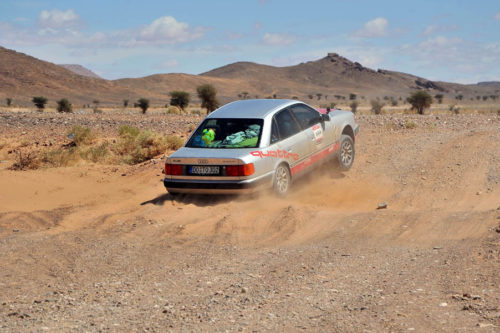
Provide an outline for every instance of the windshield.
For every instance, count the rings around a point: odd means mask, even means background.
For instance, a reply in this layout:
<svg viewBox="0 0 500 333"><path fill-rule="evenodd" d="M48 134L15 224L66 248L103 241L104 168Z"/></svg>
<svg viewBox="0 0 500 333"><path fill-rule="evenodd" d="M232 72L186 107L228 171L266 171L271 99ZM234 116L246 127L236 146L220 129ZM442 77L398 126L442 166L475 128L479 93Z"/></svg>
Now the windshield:
<svg viewBox="0 0 500 333"><path fill-rule="evenodd" d="M231 119L217 119L211 118L204 121L198 128L185 147L198 148L255 148L259 146L263 123L263 119L243 119L239 118Z"/></svg>

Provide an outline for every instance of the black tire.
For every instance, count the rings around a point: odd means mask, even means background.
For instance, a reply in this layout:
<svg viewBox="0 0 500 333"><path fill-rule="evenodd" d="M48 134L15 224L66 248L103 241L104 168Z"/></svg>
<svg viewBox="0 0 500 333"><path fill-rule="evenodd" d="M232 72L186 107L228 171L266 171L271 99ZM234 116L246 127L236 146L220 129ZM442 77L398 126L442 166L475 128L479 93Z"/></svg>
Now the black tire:
<svg viewBox="0 0 500 333"><path fill-rule="evenodd" d="M338 157L338 164L340 169L346 171L350 169L354 161L355 155L355 148L353 139L348 135L341 135L340 146Z"/></svg>
<svg viewBox="0 0 500 333"><path fill-rule="evenodd" d="M277 195L283 197L287 194L290 188L291 184L291 176L289 168L285 164L281 164L276 168L273 183L273 189L276 194Z"/></svg>

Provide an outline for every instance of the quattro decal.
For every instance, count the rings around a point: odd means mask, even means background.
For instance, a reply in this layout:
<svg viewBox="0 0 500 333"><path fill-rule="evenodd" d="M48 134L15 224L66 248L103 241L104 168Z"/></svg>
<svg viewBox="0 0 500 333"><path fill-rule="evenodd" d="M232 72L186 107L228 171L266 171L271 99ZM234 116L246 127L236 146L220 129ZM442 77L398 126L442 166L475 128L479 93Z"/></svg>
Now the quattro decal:
<svg viewBox="0 0 500 333"><path fill-rule="evenodd" d="M294 153L288 153L287 151L278 149L277 150L257 151L255 151L251 152L251 155L262 158L265 157L273 157L275 158L280 157L278 158L292 159L296 162L299 158L299 155Z"/></svg>
<svg viewBox="0 0 500 333"><path fill-rule="evenodd" d="M338 150L339 150L340 146L340 142L338 142L325 148L319 152L313 155L301 162L292 167L291 170L292 175L293 175L301 171L318 162L324 158Z"/></svg>

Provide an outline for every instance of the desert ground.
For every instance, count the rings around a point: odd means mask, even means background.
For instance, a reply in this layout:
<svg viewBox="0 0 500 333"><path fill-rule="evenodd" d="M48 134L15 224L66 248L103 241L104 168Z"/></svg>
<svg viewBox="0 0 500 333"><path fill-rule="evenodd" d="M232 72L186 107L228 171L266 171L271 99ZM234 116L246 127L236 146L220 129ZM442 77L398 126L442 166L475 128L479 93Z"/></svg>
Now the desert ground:
<svg viewBox="0 0 500 333"><path fill-rule="evenodd" d="M12 170L18 151L66 145L68 128L76 124L93 128L100 137L114 138L120 125L127 124L185 138L202 117L198 115L135 114L119 112L99 114L61 114L50 112L0 110L0 332L245 331L414 332L497 332L500 328L500 114L359 115L360 133L356 141L357 155L352 170L340 173L330 163L319 167L308 177L295 182L293 191L283 200L268 193L239 197L169 196L162 185L163 155L136 165L79 162L67 167L42 167L35 170ZM388 207L377 209L382 202Z"/></svg>

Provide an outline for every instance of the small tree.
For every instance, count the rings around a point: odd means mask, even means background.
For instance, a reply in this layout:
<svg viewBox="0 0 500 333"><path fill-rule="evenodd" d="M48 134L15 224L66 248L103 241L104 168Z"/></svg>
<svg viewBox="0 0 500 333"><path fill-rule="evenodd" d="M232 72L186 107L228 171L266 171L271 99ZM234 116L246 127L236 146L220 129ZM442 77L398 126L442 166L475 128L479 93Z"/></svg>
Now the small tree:
<svg viewBox="0 0 500 333"><path fill-rule="evenodd" d="M371 100L371 111L377 115L381 114L382 110L382 109L385 105L385 104L377 100Z"/></svg>
<svg viewBox="0 0 500 333"><path fill-rule="evenodd" d="M464 95L460 94L454 97L456 98L454 99L461 100L463 99L463 96Z"/></svg>
<svg viewBox="0 0 500 333"><path fill-rule="evenodd" d="M207 114L208 114L218 108L220 104L216 96L217 92L216 88L210 84L204 84L197 87L197 93L202 102L200 107L208 109L207 110Z"/></svg>
<svg viewBox="0 0 500 333"><path fill-rule="evenodd" d="M10 107L12 103L12 98L6 98L6 103L8 107Z"/></svg>
<svg viewBox="0 0 500 333"><path fill-rule="evenodd" d="M126 107L128 106L129 102L129 100L128 99L124 99L123 102L123 106Z"/></svg>
<svg viewBox="0 0 500 333"><path fill-rule="evenodd" d="M407 100L412 106L412 108L417 110L419 115L420 114L424 114L425 109L430 107L433 101L431 96L425 91L421 90L417 91L416 91L410 95Z"/></svg>
<svg viewBox="0 0 500 333"><path fill-rule="evenodd" d="M352 113L356 113L357 112L358 102L356 101L352 101L350 104L351 109Z"/></svg>
<svg viewBox="0 0 500 333"><path fill-rule="evenodd" d="M434 97L436 98L439 104L442 104L443 98L444 97L443 94L436 94Z"/></svg>
<svg viewBox="0 0 500 333"><path fill-rule="evenodd" d="M60 99L62 100L57 101L57 111L59 112L63 112L68 113L72 112L72 104L66 98Z"/></svg>
<svg viewBox="0 0 500 333"><path fill-rule="evenodd" d="M46 97L40 96L36 96L38 97L33 97L32 101L39 110L42 111L47 103L48 99Z"/></svg>
<svg viewBox="0 0 500 333"><path fill-rule="evenodd" d="M352 93L349 94L349 99L352 100L356 100L357 96L356 94Z"/></svg>
<svg viewBox="0 0 500 333"><path fill-rule="evenodd" d="M149 100L144 98L140 98L137 102L136 105L141 109L143 114L145 114L147 110L148 109L150 104Z"/></svg>
<svg viewBox="0 0 500 333"><path fill-rule="evenodd" d="M323 94L321 93L316 93L316 95L318 99L319 100L320 100Z"/></svg>
<svg viewBox="0 0 500 333"><path fill-rule="evenodd" d="M170 92L171 99L170 101L170 105L177 106L184 110L189 104L190 100L190 95L188 92L182 91L174 91Z"/></svg>
<svg viewBox="0 0 500 333"><path fill-rule="evenodd" d="M93 109L94 113L98 113L101 112L98 107L100 103L100 101L96 99L94 100L93 101L94 106Z"/></svg>

